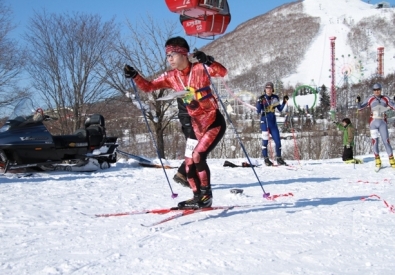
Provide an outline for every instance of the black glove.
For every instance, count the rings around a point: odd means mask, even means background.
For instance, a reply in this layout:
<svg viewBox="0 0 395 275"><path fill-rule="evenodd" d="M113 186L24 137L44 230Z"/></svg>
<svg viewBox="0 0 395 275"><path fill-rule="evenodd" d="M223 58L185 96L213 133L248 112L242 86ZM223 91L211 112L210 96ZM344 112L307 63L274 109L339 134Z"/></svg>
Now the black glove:
<svg viewBox="0 0 395 275"><path fill-rule="evenodd" d="M258 99L258 103L259 102L264 105L267 103L267 102L264 96L262 96Z"/></svg>
<svg viewBox="0 0 395 275"><path fill-rule="evenodd" d="M204 52L200 51L195 51L193 55L193 57L197 59L199 63L205 64L209 66L211 65L214 60L214 58L210 56L207 56Z"/></svg>
<svg viewBox="0 0 395 275"><path fill-rule="evenodd" d="M124 74L126 78L135 78L138 74L138 72L132 67L128 65L125 65L124 68Z"/></svg>
<svg viewBox="0 0 395 275"><path fill-rule="evenodd" d="M290 99L289 98L286 94L283 98L283 101L286 102Z"/></svg>
<svg viewBox="0 0 395 275"><path fill-rule="evenodd" d="M356 101L356 103L360 103L361 101L361 97L359 96L357 96Z"/></svg>

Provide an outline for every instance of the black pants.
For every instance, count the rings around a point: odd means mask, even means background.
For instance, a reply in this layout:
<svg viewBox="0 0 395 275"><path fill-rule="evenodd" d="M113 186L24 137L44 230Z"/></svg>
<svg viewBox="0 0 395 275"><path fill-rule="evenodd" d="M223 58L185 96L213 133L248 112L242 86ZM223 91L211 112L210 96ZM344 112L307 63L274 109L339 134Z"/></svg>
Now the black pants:
<svg viewBox="0 0 395 275"><path fill-rule="evenodd" d="M344 148L342 158L343 161L352 160L353 158L353 148L351 145L350 148L347 148L345 145Z"/></svg>
<svg viewBox="0 0 395 275"><path fill-rule="evenodd" d="M191 124L191 117L187 114L181 114L183 115L179 115L179 120L182 126L182 131L185 137L185 139L189 138L196 139L196 137ZM184 160L178 169L179 170L177 171L186 177L186 173L185 162Z"/></svg>

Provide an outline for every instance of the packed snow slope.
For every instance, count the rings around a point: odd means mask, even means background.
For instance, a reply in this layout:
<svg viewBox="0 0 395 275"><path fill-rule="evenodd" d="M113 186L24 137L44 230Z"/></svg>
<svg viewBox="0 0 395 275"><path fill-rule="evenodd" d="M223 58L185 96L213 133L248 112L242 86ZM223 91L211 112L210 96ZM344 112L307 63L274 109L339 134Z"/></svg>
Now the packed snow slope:
<svg viewBox="0 0 395 275"><path fill-rule="evenodd" d="M377 48L385 45L384 65L385 63L385 74L392 73L394 69L393 62L393 57L395 53L395 48L393 43L388 43L391 39L390 36L386 37L376 36L375 31L371 30L370 37L371 43L368 51L358 52L353 52L347 42L347 37L351 28L363 19L377 16L390 21L395 12L395 8L389 8L377 9L377 4L370 4L360 0L303 0L304 13L321 19L319 35L315 38L310 47L306 52L303 60L299 65L296 73L282 80L283 82L293 84L300 82L313 85L323 85L330 86L331 50L330 37L336 37L335 44L335 69L336 85L341 86L344 84L343 77L345 71L349 71L349 83L358 83L359 81L376 73L377 67ZM364 67L359 69L360 64Z"/></svg>
<svg viewBox="0 0 395 275"><path fill-rule="evenodd" d="M261 167L254 168L264 190L272 195L283 195L272 201L263 198L263 191L251 168L235 168L223 167L224 159L209 159L210 164L215 205L256 205L250 207L199 213L179 218L157 226L144 227L140 224L151 224L170 215L146 214L104 218L95 218L94 214L113 213L176 206L178 202L191 197L191 190L170 181L174 192L179 194L174 200L162 169L140 167L133 161L120 161L109 169L92 173L80 173L60 172L36 173L28 177L12 174L0 175L0 274L8 275L37 274L347 274L395 274L395 213L390 211L395 202L395 171L388 166L387 157L384 153L382 158L385 168L377 173L373 170L374 165L372 156L360 157L366 162L361 165L343 164L341 160L290 162L296 170L279 167ZM237 195L230 193L231 188L241 188L245 193ZM175 170L166 170L169 179L175 174ZM227 159L239 165L243 159ZM180 165L180 160L169 161L173 165Z"/></svg>

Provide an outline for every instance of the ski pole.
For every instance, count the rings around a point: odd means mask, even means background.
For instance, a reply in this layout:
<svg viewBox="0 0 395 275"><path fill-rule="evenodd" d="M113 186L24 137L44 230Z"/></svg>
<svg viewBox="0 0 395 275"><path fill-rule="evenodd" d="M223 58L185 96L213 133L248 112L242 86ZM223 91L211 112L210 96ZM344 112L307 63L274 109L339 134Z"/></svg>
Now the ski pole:
<svg viewBox="0 0 395 275"><path fill-rule="evenodd" d="M205 64L203 64L203 66L216 96L222 107L226 117L233 129L234 129L235 135L250 165L262 189L264 193L263 196L264 198L268 198L270 197L270 193L266 193L262 184L262 183L259 178L248 155L246 150L236 130L231 120L229 115L226 110L226 108L218 93L216 88L207 69ZM193 50L197 52L197 49Z"/></svg>
<svg viewBox="0 0 395 275"><path fill-rule="evenodd" d="M354 149L353 147L354 154L353 159L354 157L354 168L355 170L356 158L356 139L355 137L359 138L358 137L357 131L358 127L358 110L356 113L356 125L355 129L354 142Z"/></svg>
<svg viewBox="0 0 395 275"><path fill-rule="evenodd" d="M270 139L271 132L269 127L267 115L266 108L266 107L263 103L264 112L265 114L266 126L268 134L268 141L267 148L268 156L270 155L271 158L274 162L274 151L271 143L272 139ZM265 95L266 100L267 102L267 99Z"/></svg>
<svg viewBox="0 0 395 275"><path fill-rule="evenodd" d="M266 122L266 126L268 134L268 142L267 147L268 157L270 153L270 155L274 162L273 154L273 151L271 145L270 135L270 131L268 121L266 109L265 105L263 104L264 111L265 115ZM267 101L267 98L266 99Z"/></svg>
<svg viewBox="0 0 395 275"><path fill-rule="evenodd" d="M159 152L158 147L150 127L148 121L145 111L145 110L143 107L134 81L131 78L131 83L137 100L141 109L145 122L146 125L149 132L155 148L164 173L170 189L172 194L172 196L171 196L173 199L177 197L179 195L175 193L174 193L172 189L171 184L168 177L167 173L164 166Z"/></svg>
<svg viewBox="0 0 395 275"><path fill-rule="evenodd" d="M294 144L294 157L298 162L299 166L302 167L300 160L299 149L297 145L295 132L293 122L293 116L291 116L290 119L290 123L292 131L292 133ZM294 110L293 113L294 115Z"/></svg>

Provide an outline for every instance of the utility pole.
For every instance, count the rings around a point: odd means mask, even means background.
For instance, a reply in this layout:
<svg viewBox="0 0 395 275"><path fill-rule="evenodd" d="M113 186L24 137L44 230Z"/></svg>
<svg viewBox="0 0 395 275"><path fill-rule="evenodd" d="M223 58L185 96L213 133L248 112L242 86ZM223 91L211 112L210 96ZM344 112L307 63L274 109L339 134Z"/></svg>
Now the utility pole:
<svg viewBox="0 0 395 275"><path fill-rule="evenodd" d="M331 103L331 115L332 119L335 119L336 107L336 96L335 77L335 43L336 37L333 36L333 37L328 38L330 39L331 47L331 95L330 101Z"/></svg>

